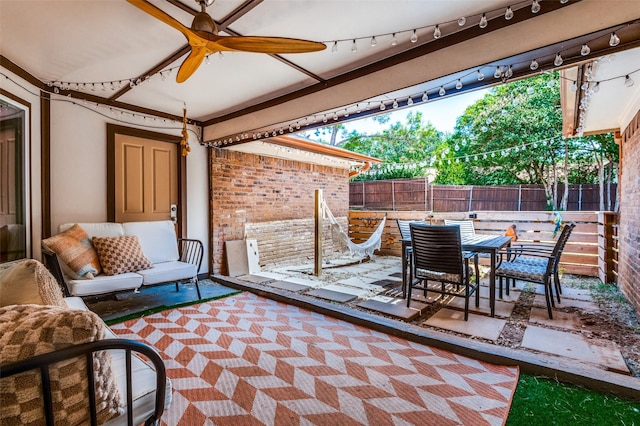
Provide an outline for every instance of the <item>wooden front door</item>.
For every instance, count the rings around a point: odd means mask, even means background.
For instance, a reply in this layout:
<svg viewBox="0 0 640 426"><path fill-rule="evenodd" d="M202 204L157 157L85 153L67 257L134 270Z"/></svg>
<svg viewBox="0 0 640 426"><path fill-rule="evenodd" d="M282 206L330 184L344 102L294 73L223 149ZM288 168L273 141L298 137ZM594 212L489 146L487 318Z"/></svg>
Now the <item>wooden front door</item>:
<svg viewBox="0 0 640 426"><path fill-rule="evenodd" d="M114 178L114 192L115 222L151 221L172 219L171 206L178 206L179 201L178 186L178 144L142 137L116 133L114 137L114 162L113 166ZM177 210L174 214L177 220Z"/></svg>

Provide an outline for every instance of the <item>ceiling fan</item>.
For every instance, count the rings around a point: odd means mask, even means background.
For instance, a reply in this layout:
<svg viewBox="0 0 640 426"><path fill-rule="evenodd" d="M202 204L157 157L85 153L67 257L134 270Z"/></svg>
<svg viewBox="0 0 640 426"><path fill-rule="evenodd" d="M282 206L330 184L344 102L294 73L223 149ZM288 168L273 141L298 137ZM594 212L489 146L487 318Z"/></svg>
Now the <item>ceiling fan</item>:
<svg viewBox="0 0 640 426"><path fill-rule="evenodd" d="M190 28L185 26L163 11L145 0L127 0L128 2L159 20L178 30L187 38L191 51L180 67L176 79L179 84L186 81L198 68L208 54L220 51L237 51L272 54L305 53L309 52L320 51L326 48L323 43L291 38L277 37L243 36L219 36L217 27L210 15L206 13L206 7L212 4L215 0L195 0L201 6L201 11L197 13Z"/></svg>

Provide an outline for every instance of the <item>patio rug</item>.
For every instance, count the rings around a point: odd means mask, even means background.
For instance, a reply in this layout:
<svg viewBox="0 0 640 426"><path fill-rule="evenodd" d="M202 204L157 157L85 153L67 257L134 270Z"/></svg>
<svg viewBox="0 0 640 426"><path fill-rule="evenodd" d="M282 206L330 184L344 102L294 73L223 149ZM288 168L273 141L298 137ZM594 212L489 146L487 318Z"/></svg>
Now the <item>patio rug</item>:
<svg viewBox="0 0 640 426"><path fill-rule="evenodd" d="M172 403L162 416L162 424L227 425L405 425L409 424L432 425L501 425L505 423L519 374L517 367L496 366L378 332L326 316L247 293L222 299L166 311L110 326L121 337L142 341L154 347L161 353L174 389Z"/></svg>

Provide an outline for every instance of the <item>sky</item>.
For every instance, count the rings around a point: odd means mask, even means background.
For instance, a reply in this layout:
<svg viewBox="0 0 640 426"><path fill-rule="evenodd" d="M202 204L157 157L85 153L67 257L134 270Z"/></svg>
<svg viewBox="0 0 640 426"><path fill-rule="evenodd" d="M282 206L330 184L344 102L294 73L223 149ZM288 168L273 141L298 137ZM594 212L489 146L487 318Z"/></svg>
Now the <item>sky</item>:
<svg viewBox="0 0 640 426"><path fill-rule="evenodd" d="M430 121L435 128L443 132L452 132L458 117L463 114L464 110L487 93L489 89L481 89L435 101L431 101L425 104L392 112L391 119L389 124L381 125L370 118L363 119L345 123L344 124L348 132L355 130L360 133L371 134L388 128L390 124L398 122L404 122L408 113L414 111L422 111L424 122Z"/></svg>

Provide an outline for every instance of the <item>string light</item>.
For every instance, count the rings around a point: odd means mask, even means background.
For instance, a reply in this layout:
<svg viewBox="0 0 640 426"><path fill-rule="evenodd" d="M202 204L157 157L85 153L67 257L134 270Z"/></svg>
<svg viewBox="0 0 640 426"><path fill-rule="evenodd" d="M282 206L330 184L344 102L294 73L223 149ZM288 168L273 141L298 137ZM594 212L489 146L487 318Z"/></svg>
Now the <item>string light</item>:
<svg viewBox="0 0 640 426"><path fill-rule="evenodd" d="M488 25L488 21L486 17L486 14L483 13L479 23L479 27L483 29L487 27Z"/></svg>

